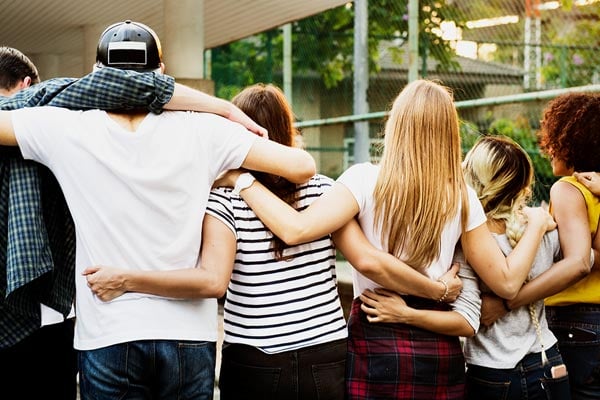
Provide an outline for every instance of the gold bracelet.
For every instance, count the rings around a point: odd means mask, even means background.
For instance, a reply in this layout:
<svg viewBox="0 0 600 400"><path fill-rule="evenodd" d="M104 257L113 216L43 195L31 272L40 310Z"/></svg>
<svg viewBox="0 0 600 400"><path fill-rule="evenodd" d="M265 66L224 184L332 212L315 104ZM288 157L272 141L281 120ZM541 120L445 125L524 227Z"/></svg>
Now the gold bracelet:
<svg viewBox="0 0 600 400"><path fill-rule="evenodd" d="M449 288L447 282L443 279L440 278L439 280L438 278L438 282L441 282L444 286L445 289L443 295L436 301L439 302L443 302L447 297L449 293Z"/></svg>

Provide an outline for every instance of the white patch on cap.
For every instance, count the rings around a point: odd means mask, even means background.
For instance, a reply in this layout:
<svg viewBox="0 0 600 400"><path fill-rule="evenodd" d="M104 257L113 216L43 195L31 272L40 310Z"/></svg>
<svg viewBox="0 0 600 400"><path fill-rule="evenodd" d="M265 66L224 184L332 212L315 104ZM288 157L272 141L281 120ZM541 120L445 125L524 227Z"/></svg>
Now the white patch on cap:
<svg viewBox="0 0 600 400"><path fill-rule="evenodd" d="M128 64L147 65L147 50L145 42L131 41L120 41L116 42L112 42L108 43L108 65Z"/></svg>

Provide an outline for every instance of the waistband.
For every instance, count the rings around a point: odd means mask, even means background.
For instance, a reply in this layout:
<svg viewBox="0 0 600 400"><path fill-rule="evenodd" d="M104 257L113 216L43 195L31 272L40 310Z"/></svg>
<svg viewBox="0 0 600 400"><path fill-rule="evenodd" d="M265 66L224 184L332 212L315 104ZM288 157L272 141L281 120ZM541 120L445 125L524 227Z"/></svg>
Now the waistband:
<svg viewBox="0 0 600 400"><path fill-rule="evenodd" d="M546 310L550 310L553 312L562 313L562 312L566 313L582 311L600 311L600 304L588 303L578 303L569 305L561 306L546 306Z"/></svg>
<svg viewBox="0 0 600 400"><path fill-rule="evenodd" d="M309 356L313 354L318 357L329 352L337 353L338 352L346 353L347 345L347 339L339 339L324 343L278 353L266 353L253 346L236 343L223 343L223 351L229 353L233 352L237 354L236 358L245 357L256 360L265 360L274 361L278 359L286 360L293 356Z"/></svg>

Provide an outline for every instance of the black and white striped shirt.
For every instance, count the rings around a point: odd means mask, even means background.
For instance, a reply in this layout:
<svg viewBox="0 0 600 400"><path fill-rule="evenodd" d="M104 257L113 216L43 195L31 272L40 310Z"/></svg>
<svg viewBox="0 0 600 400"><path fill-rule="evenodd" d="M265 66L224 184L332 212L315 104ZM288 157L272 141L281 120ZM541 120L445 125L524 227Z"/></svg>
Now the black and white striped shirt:
<svg viewBox="0 0 600 400"><path fill-rule="evenodd" d="M329 235L312 242L287 248L283 252L284 260L277 260L273 249L272 234L263 224L243 200L229 189L219 188L211 192L207 212L220 220L233 231L237 239L237 252L231 281L228 288L224 310L225 342L252 345L267 353L277 353L347 338L346 324L338 295L335 268L335 249ZM308 182L297 187L297 210L304 209L332 185L332 179L317 174Z"/></svg>

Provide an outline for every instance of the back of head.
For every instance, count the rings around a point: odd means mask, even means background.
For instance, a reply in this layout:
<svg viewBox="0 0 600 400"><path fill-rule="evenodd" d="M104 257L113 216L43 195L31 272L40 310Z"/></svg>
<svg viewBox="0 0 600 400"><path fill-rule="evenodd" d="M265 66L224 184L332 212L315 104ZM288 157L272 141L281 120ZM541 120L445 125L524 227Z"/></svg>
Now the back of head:
<svg viewBox="0 0 600 400"><path fill-rule="evenodd" d="M35 84L40 81L37 69L30 59L18 50L10 47L1 46L0 49L0 89L7 90L7 91L11 90L20 82L27 77L31 77L31 83Z"/></svg>
<svg viewBox="0 0 600 400"><path fill-rule="evenodd" d="M128 20L110 25L101 35L97 46L96 63L96 68L106 67L110 67L140 71L151 71L160 70L162 61L162 51L160 42L155 32L151 28L141 23Z"/></svg>
<svg viewBox="0 0 600 400"><path fill-rule="evenodd" d="M294 117L288 102L283 92L275 85L259 83L246 88L232 99L232 103L238 107L257 123L268 130L270 140L288 146L294 146L297 132L293 125ZM297 200L295 184L275 175L257 172L253 172L257 179L274 193L288 204L293 205ZM274 236L274 252L277 259L281 259L283 251L287 246L278 238Z"/></svg>
<svg viewBox="0 0 600 400"><path fill-rule="evenodd" d="M464 180L461 169L461 151L458 116L450 90L441 85L427 80L418 80L410 83L403 89L394 101L385 128L384 147L379 174L374 194L376 222L382 226L382 239L387 239L388 249L394 255L407 254L406 263L414 265L427 265L439 255L441 232L448 221L455 216L462 197L464 220L468 207L466 201ZM399 216L392 219L390 215Z"/></svg>
<svg viewBox="0 0 600 400"><path fill-rule="evenodd" d="M246 88L233 98L232 102L257 123L268 130L270 140L288 146L293 146L295 136L297 132L293 125L294 121L293 113L283 92L276 86L269 84L263 84L259 83Z"/></svg>
<svg viewBox="0 0 600 400"><path fill-rule="evenodd" d="M597 130L600 125L600 95L590 93L569 93L561 95L549 102L544 111L541 123L540 140L540 146L543 151L552 157L563 161L568 168L572 168L576 171L600 171L600 135L597 134Z"/></svg>
<svg viewBox="0 0 600 400"><path fill-rule="evenodd" d="M534 179L534 169L530 158L523 148L511 139L503 136L483 136L478 140L467 154L463 163L463 169L466 182L476 191L488 219L505 221L508 236L514 246L522 234L523 223L520 214L522 207L526 205L531 196Z"/></svg>

